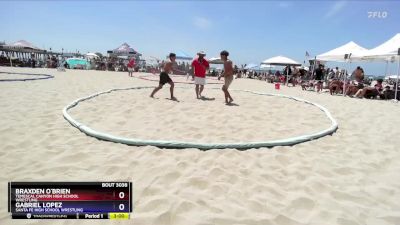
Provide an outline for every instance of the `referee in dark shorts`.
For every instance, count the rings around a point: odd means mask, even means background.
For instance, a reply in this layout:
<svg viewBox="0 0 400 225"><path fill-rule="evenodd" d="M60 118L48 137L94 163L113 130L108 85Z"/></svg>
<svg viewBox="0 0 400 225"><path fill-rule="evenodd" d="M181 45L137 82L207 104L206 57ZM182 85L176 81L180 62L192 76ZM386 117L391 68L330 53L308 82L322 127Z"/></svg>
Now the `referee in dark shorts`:
<svg viewBox="0 0 400 225"><path fill-rule="evenodd" d="M159 91L166 83L169 83L170 84L170 88L171 100L176 100L176 99L173 94L174 88L174 83L168 74L173 71L173 67L175 63L176 64L175 60L176 58L176 54L174 53L170 53L169 56L170 61L165 63L163 71L160 73L160 77L159 86L155 88L152 92L150 96L151 97L153 98L155 93Z"/></svg>
<svg viewBox="0 0 400 225"><path fill-rule="evenodd" d="M315 71L315 79L317 82L316 87L317 85L317 92L322 91L322 88L324 76L324 72L323 65L321 64L319 64L319 66Z"/></svg>

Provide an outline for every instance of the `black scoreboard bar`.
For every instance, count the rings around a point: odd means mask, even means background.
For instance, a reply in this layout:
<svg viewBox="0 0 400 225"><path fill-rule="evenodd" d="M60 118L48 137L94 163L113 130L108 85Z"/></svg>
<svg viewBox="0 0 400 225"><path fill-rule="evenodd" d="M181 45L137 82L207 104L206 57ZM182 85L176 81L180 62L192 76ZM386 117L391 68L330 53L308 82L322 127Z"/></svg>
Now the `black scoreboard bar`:
<svg viewBox="0 0 400 225"><path fill-rule="evenodd" d="M105 182L8 182L8 211L11 215L13 219L129 219L132 208L132 182Z"/></svg>

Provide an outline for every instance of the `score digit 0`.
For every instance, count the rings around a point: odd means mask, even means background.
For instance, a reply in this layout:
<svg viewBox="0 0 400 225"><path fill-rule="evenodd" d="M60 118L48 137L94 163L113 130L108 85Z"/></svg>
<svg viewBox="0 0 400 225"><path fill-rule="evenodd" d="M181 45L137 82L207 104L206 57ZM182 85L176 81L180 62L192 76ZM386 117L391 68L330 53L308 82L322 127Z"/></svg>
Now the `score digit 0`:
<svg viewBox="0 0 400 225"><path fill-rule="evenodd" d="M119 198L122 199L126 196L125 195L124 192L120 192L119 194Z"/></svg>

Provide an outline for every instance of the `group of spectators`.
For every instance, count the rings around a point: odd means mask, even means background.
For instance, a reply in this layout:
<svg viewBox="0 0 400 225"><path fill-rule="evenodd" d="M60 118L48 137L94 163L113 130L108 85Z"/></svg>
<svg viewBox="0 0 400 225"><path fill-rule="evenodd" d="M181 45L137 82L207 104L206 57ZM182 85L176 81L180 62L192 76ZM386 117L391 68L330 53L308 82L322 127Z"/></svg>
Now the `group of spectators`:
<svg viewBox="0 0 400 225"><path fill-rule="evenodd" d="M176 72L181 73L183 74L181 75L185 75L189 73L190 75L191 71L191 67L188 62L184 63L186 62L177 62L177 68L175 69L179 70Z"/></svg>
<svg viewBox="0 0 400 225"><path fill-rule="evenodd" d="M100 57L96 58L92 58L88 59L91 68L95 70L112 71L124 71L124 72L128 71L128 65L130 58L126 59L124 59L113 57Z"/></svg>
<svg viewBox="0 0 400 225"><path fill-rule="evenodd" d="M382 79L373 80L365 77L364 69L359 66L350 74L346 74L346 70L339 70L337 66L335 69L329 69L329 68L325 70L323 65L320 65L315 71L315 80L305 82L301 85L305 91L307 87L312 89L316 87L318 92L322 91L324 89L329 89L329 92L331 95L336 94L344 94L350 97L363 98L384 99L386 100L395 98L396 83L392 83L386 82ZM400 100L400 96L398 95L398 100Z"/></svg>
<svg viewBox="0 0 400 225"><path fill-rule="evenodd" d="M46 61L46 67L49 68L57 68L59 64L59 61L58 57L57 57L54 55L48 55Z"/></svg>
<svg viewBox="0 0 400 225"><path fill-rule="evenodd" d="M280 83L295 86L300 84L303 90L316 90L318 93L324 89L329 89L330 94L343 94L343 92L350 97L367 98L393 99L395 90L396 80L390 80L387 82L378 79L372 86L372 80L365 78L364 69L358 66L349 76L344 69L339 69L338 67L325 69L324 65L321 64L312 71L307 70L303 67L287 66L281 71L280 70L258 71L245 69L243 65L241 69L236 66L233 68L237 78L259 79L271 83ZM161 71L165 63L164 61L159 62L155 65L147 65L136 62L133 57L126 59L111 57L101 57L89 59L91 68L97 70L122 71L127 71L131 72L138 71L157 73ZM52 55L48 55L45 61L36 58L33 54L30 58L16 59L12 59L13 66L28 67L37 67L56 68L62 65L66 68L70 68L65 58ZM187 62L177 62L176 73L184 75L193 73L191 65ZM10 66L10 57L0 54L0 65ZM213 69L208 71L208 75L217 76L224 72ZM346 76L346 83L343 82ZM399 94L397 99L400 100Z"/></svg>
<svg viewBox="0 0 400 225"><path fill-rule="evenodd" d="M129 57L128 59L124 59L112 57L105 57L99 58L90 59L91 68L98 70L119 71L129 71L129 65L132 59L134 59L134 63L132 63L134 72L138 72L159 73L164 66L166 62L163 60L159 61L155 64L147 64L142 60L138 60L133 57ZM192 70L190 64L187 62L177 62L176 67L175 73L181 75L191 74Z"/></svg>
<svg viewBox="0 0 400 225"><path fill-rule="evenodd" d="M286 66L282 71L278 70L259 71L244 69L239 69L237 73L237 77L240 78L258 79L261 80L266 81L269 83L274 83L278 82L282 83L286 83L286 79L288 79L288 83L292 84L294 86L298 84L303 79L310 79L311 75L308 71L303 68L299 68L291 66Z"/></svg>
<svg viewBox="0 0 400 225"><path fill-rule="evenodd" d="M396 83L391 83L387 82L382 79L378 79L374 81L365 78L364 74L364 70L358 66L352 73L350 77L344 83L342 79L331 79L327 84L327 88L329 88L331 94L344 92L347 96L361 98L386 99L395 99ZM397 95L398 100L400 100L400 96ZM396 90L400 90L399 86Z"/></svg>
<svg viewBox="0 0 400 225"><path fill-rule="evenodd" d="M392 80L386 82L381 79L374 81L372 79L366 78L363 68L359 66L350 74L346 74L346 70L337 68L339 67L325 69L324 65L320 64L312 71L308 71L301 67L300 68L288 66L281 71L280 70L264 72L242 70L238 70L237 77L252 78L266 81L270 83L280 83L295 86L299 83L303 90L314 90L320 93L324 89L329 90L329 94L341 94L345 93L347 96L361 98L390 99L394 99L395 97L396 82ZM400 93L396 97L400 100ZM346 83L344 80L346 76Z"/></svg>
<svg viewBox="0 0 400 225"><path fill-rule="evenodd" d="M13 66L22 67L26 67L37 68L35 67L43 68L41 67L50 68L57 68L59 65L60 60L57 56L53 55L47 55L44 60L40 58L36 58L34 54L27 58L11 58L10 60L10 56L7 55L7 56L2 53L0 56L0 65L5 66L11 66L11 62Z"/></svg>

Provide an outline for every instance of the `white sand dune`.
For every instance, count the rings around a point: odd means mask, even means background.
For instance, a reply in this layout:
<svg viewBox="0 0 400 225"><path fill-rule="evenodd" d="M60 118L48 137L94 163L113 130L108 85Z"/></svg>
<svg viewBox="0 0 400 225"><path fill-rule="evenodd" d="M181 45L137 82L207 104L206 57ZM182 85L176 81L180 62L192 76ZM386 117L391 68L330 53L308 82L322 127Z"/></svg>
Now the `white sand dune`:
<svg viewBox="0 0 400 225"><path fill-rule="evenodd" d="M127 180L133 182L134 210L129 224L185 225L189 224L206 225L217 224L282 225L300 224L331 225L371 225L400 224L400 140L399 135L400 117L400 105L389 102L346 98L302 91L298 88L286 88L276 91L271 84L255 80L235 79L232 85L232 89L245 89L297 96L325 106L340 124L336 134L290 147L261 148L242 151L231 149L202 151L195 149L161 149L151 146L137 147L101 141L83 134L62 118L62 108L77 98L113 88L136 86L153 86L158 83L128 77L127 73L69 70L63 72L47 69L32 69L0 67L0 71L43 73L54 75L54 79L24 82L0 82L0 169L0 224L104 224L104 221L50 220L11 220L7 212L7 181L64 181ZM209 90L222 85L207 85L205 96L216 99L211 101L195 100L194 89L175 89L179 102L169 101L168 85L156 95L156 99L149 99L150 89L115 92L83 103L71 110L71 114L81 122L100 130L127 137L163 139L173 139L197 142L221 142L270 140L318 131L329 126L329 120L317 108L290 100L244 93L231 92L238 106L225 106L221 90ZM112 224L121 224L121 221L106 221ZM178 83L177 87L194 87Z"/></svg>

